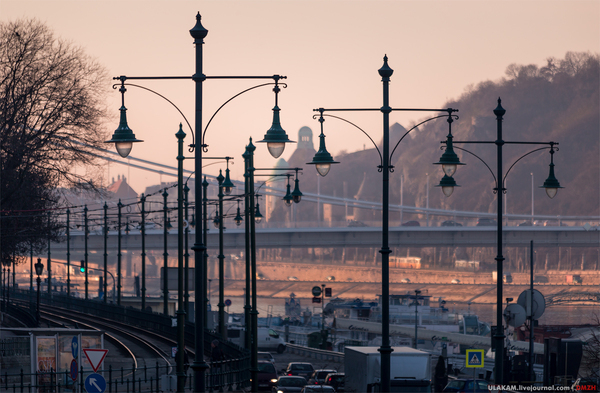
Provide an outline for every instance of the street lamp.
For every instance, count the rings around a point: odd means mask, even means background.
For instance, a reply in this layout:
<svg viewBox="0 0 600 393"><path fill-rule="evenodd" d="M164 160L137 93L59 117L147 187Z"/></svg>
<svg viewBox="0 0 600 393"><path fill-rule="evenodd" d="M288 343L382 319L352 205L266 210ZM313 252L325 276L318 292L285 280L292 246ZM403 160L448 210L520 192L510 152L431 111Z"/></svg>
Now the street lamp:
<svg viewBox="0 0 600 393"><path fill-rule="evenodd" d="M453 143L492 144L497 145L497 170L495 174L481 158L466 149L457 148L472 155L484 163L494 178L496 184L493 192L497 194L497 255L495 259L497 263L497 326L496 333L492 339L496 340L493 346L495 350L495 384L502 384L504 380L504 360L505 354L502 306L503 306L502 282L503 272L503 201L502 194L506 193L506 177L514 165L523 158L537 151L549 149L551 157L548 177L541 188L545 188L548 196L552 199L561 187L554 174L553 156L558 144L554 142L536 142L504 141L502 135L502 125L503 117L506 111L501 105L501 99L498 97L498 105L493 111L496 116L497 124L497 137L495 141L457 141ZM446 150L437 164L442 165L445 174L439 185L446 196L450 196L457 185L452 175L456 170L456 165L465 165L459 162L453 150L452 134L448 134L447 141L441 142L446 144ZM503 169L503 148L504 144L537 145L548 145L533 150L519 157L504 174Z"/></svg>
<svg viewBox="0 0 600 393"><path fill-rule="evenodd" d="M192 80L195 85L195 122L192 131L196 130L197 143L193 142L191 146L195 154L195 173L196 179L202 179L202 154L208 147L205 143L202 122L203 82L209 79L274 79L275 104L273 111L273 122L264 139L271 154L276 157L282 154L286 143L291 142L282 128L280 122L278 102L279 80L287 77L278 75L266 76L208 76L203 73L203 43L209 31L201 24L201 15L197 13L195 26L190 30L190 34L194 40L195 50L195 69L193 75L185 76L133 77L122 76L115 78L121 81L122 104L120 110L120 124L108 143L115 143L117 150L122 157L126 157L130 153L133 143L140 142L135 136L127 124L124 100L124 82L129 79L161 80ZM196 307L195 328L195 349L196 357L191 367L194 371L194 392L205 392L205 372L209 366L203 359L204 347L204 322L206 318L205 307ZM205 262L206 245L203 239L203 221L198 219L199 225L195 235L195 242L192 248L195 254L196 265L195 274L195 287L198 294L205 294L205 279L204 270L201 265ZM177 318L178 328L177 377L177 392L184 392L185 374L183 368L184 338L185 311L182 304L178 304ZM179 262L178 275L179 298L183 298L183 263ZM199 202L202 194L202 186L201 181L195 181L195 196ZM257 87L264 86L272 83L268 83L247 89L232 98ZM178 199L182 199L182 195L178 195Z"/></svg>
<svg viewBox="0 0 600 393"><path fill-rule="evenodd" d="M41 280L40 275L43 273L44 265L39 257L37 262L34 266L37 277L36 281L37 283L37 297L36 314L36 318L38 326L39 326L40 320L40 308L41 292L40 294Z"/></svg>
<svg viewBox="0 0 600 393"><path fill-rule="evenodd" d="M236 226L240 226L241 225L243 221L243 217L241 216L240 205L239 207L240 202L241 201L237 200L237 213L234 219Z"/></svg>
<svg viewBox="0 0 600 393"><path fill-rule="evenodd" d="M242 156L244 158L245 178L245 188L246 206L245 210L246 218L245 245L246 253L246 296L245 317L251 320L246 319L246 329L251 329L251 335L246 334L246 343L250 338L251 346L251 365L250 370L252 383L251 388L252 393L258 391L258 360L257 356L258 344L257 310L256 257L256 251L255 224L260 222L258 206L258 201L255 208L254 198L259 196L255 192L254 181L255 171L265 171L282 170L286 171L295 170L296 174L303 168L254 168L254 155L255 147L252 142L251 137ZM291 204L294 198L290 192L289 174L269 175L270 176L288 176L287 194L284 198L284 202ZM299 202L301 198L302 194L297 187L297 193L295 199ZM249 295L251 291L251 307L248 307Z"/></svg>
<svg viewBox="0 0 600 393"><path fill-rule="evenodd" d="M224 226L223 225L224 217L223 210L224 184L225 179L220 171L217 178L218 184L218 206L215 220L219 233L219 252L218 259L219 281L219 296L218 309L219 331L222 338L226 340L227 334L227 330L225 325L224 283L224 264L223 235Z"/></svg>
<svg viewBox="0 0 600 393"><path fill-rule="evenodd" d="M263 218L263 216L260 212L259 207L259 199L260 195L257 194L256 197L256 207L254 217L256 223L259 224L260 224Z"/></svg>
<svg viewBox="0 0 600 393"><path fill-rule="evenodd" d="M415 335L414 348L417 349L417 345L418 341L417 335L418 331L417 332L418 324L418 316L419 296L421 292L420 290L416 289L415 292L415 297L413 303L411 303L411 306L415 305Z"/></svg>
<svg viewBox="0 0 600 393"><path fill-rule="evenodd" d="M330 109L320 108L313 110L320 113L319 120L321 128L319 150L309 164L314 164L319 174L324 177L329 172L331 164L337 163L327 151L325 144L325 136L323 130L324 116L336 118L348 123L362 131L373 143L380 156L380 163L378 170L382 175L382 246L380 250L382 257L382 344L378 350L381 354L381 391L390 392L390 355L393 350L390 346L389 323L389 255L392 251L389 246L389 175L393 168L390 163L395 147L390 154L389 132L390 134L389 116L392 111L410 111L447 112L446 115L438 116L428 119L413 127L400 140L396 146L400 143L407 134L425 122L448 116L450 125L453 117L452 113L459 110L450 108L444 109L424 109L392 108L389 104L389 82L393 71L387 64L388 57L384 56L384 64L378 71L383 83L383 106L376 108L339 109ZM379 152L379 147L367 133L356 125L340 117L323 114L332 111L380 111L383 115L383 152Z"/></svg>

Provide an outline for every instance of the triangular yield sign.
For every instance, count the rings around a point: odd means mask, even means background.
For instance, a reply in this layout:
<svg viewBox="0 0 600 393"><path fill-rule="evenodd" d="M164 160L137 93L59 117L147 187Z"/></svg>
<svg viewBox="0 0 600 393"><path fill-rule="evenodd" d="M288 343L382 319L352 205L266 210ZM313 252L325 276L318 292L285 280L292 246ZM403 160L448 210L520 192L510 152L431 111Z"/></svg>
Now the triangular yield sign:
<svg viewBox="0 0 600 393"><path fill-rule="evenodd" d="M470 364L472 365L481 364L479 356L475 353L474 352L472 359L470 360Z"/></svg>
<svg viewBox="0 0 600 393"><path fill-rule="evenodd" d="M83 350L94 372L96 372L102 363L108 352L108 349L87 349L83 349Z"/></svg>

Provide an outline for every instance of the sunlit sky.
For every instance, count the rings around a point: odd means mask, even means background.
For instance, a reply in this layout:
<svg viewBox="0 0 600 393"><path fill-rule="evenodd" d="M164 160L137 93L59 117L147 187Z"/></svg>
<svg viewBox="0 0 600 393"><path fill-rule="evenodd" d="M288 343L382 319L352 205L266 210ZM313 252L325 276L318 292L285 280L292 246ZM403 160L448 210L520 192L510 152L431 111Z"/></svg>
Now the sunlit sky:
<svg viewBox="0 0 600 393"><path fill-rule="evenodd" d="M301 126L311 126L316 144L319 123L312 118L314 108L379 108L382 104L381 79L377 72L386 53L394 71L390 88L390 105L396 108L443 108L446 100L458 98L468 86L487 80L499 80L510 63L543 65L548 57L562 58L567 51L600 51L600 1L453 1L337 1L331 0L249 1L106 1L56 1L0 0L0 21L34 17L46 23L57 35L85 48L86 52L104 65L110 76L188 76L194 73L194 46L189 31L194 25L196 13L201 12L203 26L209 30L204 47L204 74L209 75L286 75L288 87L280 92L281 124L294 141ZM214 119L207 132L208 156L233 156L232 177L242 180L243 162L241 156L249 137L260 141L272 123L273 94L268 86L241 95L224 107ZM177 150L175 134L182 116L165 101L143 90L130 87L125 98L129 125L143 143L134 145L132 156L175 166ZM204 85L203 115L206 122L219 106L235 94L263 81L232 80L209 80ZM172 81L138 82L157 91L172 100L194 125L194 82ZM329 121L326 129L328 148L331 153L359 150L370 143L363 134ZM161 180L160 175L113 164L105 171L110 178L123 174L138 193ZM381 140L381 113L349 113L343 115L369 132L376 141ZM112 81L107 79L108 107L114 110L114 119L106 125L111 134L117 126L121 94L110 88ZM268 153L265 145L259 144L256 151L256 167L272 167L276 161ZM392 113L391 121L406 126L423 117L418 113ZM217 174L219 164L204 169L211 174ZM287 158L294 150L288 146L282 157ZM175 181L173 177L162 176L162 181ZM190 159L185 168L194 169Z"/></svg>

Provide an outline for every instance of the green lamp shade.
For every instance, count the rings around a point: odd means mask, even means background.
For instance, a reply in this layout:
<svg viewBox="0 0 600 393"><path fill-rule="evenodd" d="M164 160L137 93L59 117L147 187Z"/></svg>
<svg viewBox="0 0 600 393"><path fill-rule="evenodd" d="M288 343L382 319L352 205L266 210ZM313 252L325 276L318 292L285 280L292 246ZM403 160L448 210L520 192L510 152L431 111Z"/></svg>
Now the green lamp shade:
<svg viewBox="0 0 600 393"><path fill-rule="evenodd" d="M282 198L284 202L287 206L291 206L293 201L293 197L292 197L289 184L287 184L287 190L286 195Z"/></svg>
<svg viewBox="0 0 600 393"><path fill-rule="evenodd" d="M289 140L288 136L281 126L280 121L279 112L280 110L278 106L273 107L273 122L271 127L265 135L263 140L257 142L262 143L267 143L267 147L272 157L276 158L280 157L283 152L285 148L285 143L296 143L293 141Z"/></svg>
<svg viewBox="0 0 600 393"><path fill-rule="evenodd" d="M454 187L459 187L456 183L452 176L444 175L440 182L437 186L442 188L442 191L446 197L450 197L453 193Z"/></svg>
<svg viewBox="0 0 600 393"><path fill-rule="evenodd" d="M120 122L118 127L113 134L111 139L104 143L114 143L118 153L121 157L126 158L129 154L133 147L133 143L138 142L144 142L141 140L137 140L133 132L128 126L126 116L126 108L121 106L120 111Z"/></svg>
<svg viewBox="0 0 600 393"><path fill-rule="evenodd" d="M439 162L435 163L437 165L442 165L442 169L446 176L452 177L456 171L458 165L466 165L461 163L459 158L453 150L452 141L449 137L446 142L446 148L444 152L440 158Z"/></svg>
<svg viewBox="0 0 600 393"><path fill-rule="evenodd" d="M257 202L255 212L255 221L256 223L260 223L261 222L263 217L261 213L260 214L259 205Z"/></svg>
<svg viewBox="0 0 600 393"><path fill-rule="evenodd" d="M237 226L240 226L243 221L243 219L240 213L240 211L239 206L237 210L237 214L234 219L234 220Z"/></svg>
<svg viewBox="0 0 600 393"><path fill-rule="evenodd" d="M558 191L558 189L562 188L559 183L554 174L554 165L555 164L551 163L550 166L549 176L548 177L540 188L545 188L547 194L550 199L551 197L551 199L555 197Z"/></svg>
<svg viewBox="0 0 600 393"><path fill-rule="evenodd" d="M325 136L322 132L319 137L320 141L319 144L319 150L313 158L312 162L306 164L314 164L317 171L321 176L325 177L328 173L332 164L336 164L340 162L334 161L332 157L326 148L324 140Z"/></svg>
<svg viewBox="0 0 600 393"><path fill-rule="evenodd" d="M295 185L294 190L291 194L292 198L294 203L299 203L303 194L302 193L299 189L299 180L297 179L295 179Z"/></svg>
<svg viewBox="0 0 600 393"><path fill-rule="evenodd" d="M230 178L230 174L229 176L230 170L228 169L226 169L226 175L224 180L222 184L223 189L223 193L226 195L230 195L232 191L232 189L236 186L231 182Z"/></svg>

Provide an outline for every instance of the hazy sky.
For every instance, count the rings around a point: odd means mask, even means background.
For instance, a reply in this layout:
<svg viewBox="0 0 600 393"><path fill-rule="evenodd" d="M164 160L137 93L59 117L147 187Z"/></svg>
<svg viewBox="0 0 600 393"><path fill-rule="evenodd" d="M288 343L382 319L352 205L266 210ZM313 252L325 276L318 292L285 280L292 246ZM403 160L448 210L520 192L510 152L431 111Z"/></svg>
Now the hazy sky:
<svg viewBox="0 0 600 393"><path fill-rule="evenodd" d="M391 106L397 108L442 108L448 99L458 98L468 85L501 78L510 63L543 65L548 57L562 58L567 51L600 51L600 1L421 1L303 1L165 1L56 1L0 0L0 21L35 17L47 23L57 35L83 47L107 68L110 76L188 76L194 73L194 46L189 31L194 25L196 12L201 12L203 26L209 30L204 47L204 74L209 75L286 75L288 87L280 93L281 122L291 139L297 140L297 132L303 126L311 127L317 144L318 122L312 118L314 108L379 108L382 104L381 79L377 73L385 53L394 72L390 89ZM235 156L232 176L241 180L243 165L241 156L250 136L256 141L262 139L272 120L273 94L268 86L239 96L219 112L207 132L208 156ZM134 145L132 156L176 166L176 133L182 118L167 102L145 91L131 87L125 95L129 126L144 143ZM194 83L190 81L138 82L156 90L174 102L194 125ZM261 81L234 81L210 80L205 83L204 115L205 123L219 106L233 95ZM328 148L331 153L359 150L370 143L365 136L332 119L325 123ZM111 178L123 173L137 192L160 181L160 175L111 164L109 171ZM378 142L381 138L381 113L347 114L343 116L360 125ZM111 89L108 104L114 111L114 119L106 128L112 133L118 124L119 92ZM275 163L263 144L257 144L256 167L272 167ZM406 126L424 116L418 113L392 114L391 120ZM209 173L217 174L218 164L205 169ZM288 146L282 157L287 158L294 149ZM163 176L162 181L172 181L176 178ZM190 159L185 168L194 168ZM113 81L107 80L108 90Z"/></svg>

